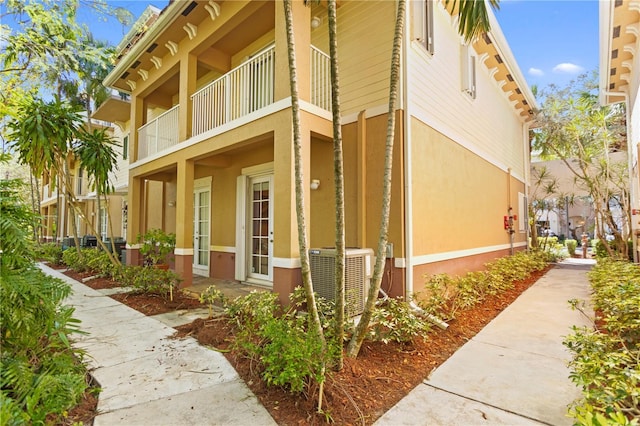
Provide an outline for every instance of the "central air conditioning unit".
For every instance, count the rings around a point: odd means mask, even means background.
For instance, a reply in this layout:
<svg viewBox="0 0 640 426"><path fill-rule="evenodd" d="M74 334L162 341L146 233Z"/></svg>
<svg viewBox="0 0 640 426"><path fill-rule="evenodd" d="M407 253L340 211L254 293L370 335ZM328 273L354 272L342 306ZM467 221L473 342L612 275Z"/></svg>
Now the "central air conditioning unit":
<svg viewBox="0 0 640 426"><path fill-rule="evenodd" d="M345 250L345 304L346 314L350 317L361 314L364 308L372 273L374 258L374 253L372 249L349 248ZM335 248L309 249L309 260L314 291L320 296L328 300L334 301L336 292L335 281L336 252Z"/></svg>

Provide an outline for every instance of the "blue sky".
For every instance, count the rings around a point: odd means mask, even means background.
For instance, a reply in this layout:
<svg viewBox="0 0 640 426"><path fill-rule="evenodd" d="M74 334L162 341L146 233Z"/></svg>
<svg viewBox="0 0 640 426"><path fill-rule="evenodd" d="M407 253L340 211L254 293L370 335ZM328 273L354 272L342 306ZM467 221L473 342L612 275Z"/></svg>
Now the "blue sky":
<svg viewBox="0 0 640 426"><path fill-rule="evenodd" d="M596 69L599 64L598 1L594 0L503 0L500 4L500 9L495 12L496 17L522 72L530 86L535 84L542 88L551 83L563 86L579 74Z"/></svg>
<svg viewBox="0 0 640 426"><path fill-rule="evenodd" d="M529 85L537 85L542 88L551 83L563 86L579 74L596 69L598 65L598 0L501 0L499 9L495 14L519 66ZM118 22L96 24L94 15L91 27L95 29L95 35L101 39L107 39L113 44L117 44L126 32ZM112 5L126 8L133 12L136 19L150 3L161 9L168 4L168 0L107 0Z"/></svg>

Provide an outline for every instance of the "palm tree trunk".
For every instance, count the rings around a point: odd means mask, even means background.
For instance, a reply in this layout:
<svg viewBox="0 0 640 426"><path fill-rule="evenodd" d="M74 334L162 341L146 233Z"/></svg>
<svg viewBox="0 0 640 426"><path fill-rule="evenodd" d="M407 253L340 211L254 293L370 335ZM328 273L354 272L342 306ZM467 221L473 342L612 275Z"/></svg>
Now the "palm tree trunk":
<svg viewBox="0 0 640 426"><path fill-rule="evenodd" d="M397 96L399 83L400 63L405 13L405 0L398 0L397 12L391 63L389 103L383 182L383 195L381 219L379 231L379 237L376 260L371 284L362 316L350 341L347 348L347 357L357 357L370 322L381 285L386 258L388 229L391 203L391 193L393 152L395 133L395 123Z"/></svg>
<svg viewBox="0 0 640 426"><path fill-rule="evenodd" d="M29 171L31 199L32 209L35 214L33 222L33 229L32 229L34 241L36 244L40 244L39 231L41 220L40 217L41 213L39 203L39 195L38 180L34 178L33 172L30 167Z"/></svg>
<svg viewBox="0 0 640 426"><path fill-rule="evenodd" d="M293 28L292 7L291 0L283 0L286 28L290 80L292 111L293 142L294 152L295 183L296 201L296 212L298 228L298 240L300 255L303 286L306 292L307 306L311 325L322 343L323 351L326 350L326 343L316 304L311 277L307 245L307 231L304 213L304 194L302 160L302 146L300 124L300 116L295 47Z"/></svg>
<svg viewBox="0 0 640 426"><path fill-rule="evenodd" d="M345 307L345 222L343 154L341 126L341 120L339 96L339 83L337 41L337 25L336 0L328 0L328 23L329 37L332 112L333 134L334 164L334 180L335 185L334 192L336 209L335 226L336 261L335 268L336 301L335 312L336 323L335 338L338 347L342 348L344 337ZM339 370L343 367L343 351L339 350L335 368Z"/></svg>

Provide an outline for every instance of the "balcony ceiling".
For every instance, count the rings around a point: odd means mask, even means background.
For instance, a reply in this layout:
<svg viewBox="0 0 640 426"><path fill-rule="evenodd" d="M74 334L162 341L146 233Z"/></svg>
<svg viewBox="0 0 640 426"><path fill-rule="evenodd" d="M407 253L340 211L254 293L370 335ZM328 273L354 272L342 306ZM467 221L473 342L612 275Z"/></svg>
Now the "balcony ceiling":
<svg viewBox="0 0 640 426"><path fill-rule="evenodd" d="M92 118L110 122L127 122L130 118L130 101L119 99L121 98L110 97L100 105L92 115Z"/></svg>
<svg viewBox="0 0 640 426"><path fill-rule="evenodd" d="M157 20L138 41L138 45L131 48L126 55L119 58L114 72L118 72L111 83L111 74L106 80L110 86L126 92L131 92L132 88L128 81L135 82L142 78L141 73L148 72L156 67L155 61L172 55L170 49L171 44L178 44L188 36L186 29L188 24L197 27L205 21L213 19L205 6L216 4L222 10L230 4L230 0L204 1L195 2L181 0L170 3L165 9ZM270 30L275 27L275 5L273 1L250 1L241 7L241 11L230 17L222 23L220 28L208 39L212 42L207 46L205 41L194 53L201 55L210 47L214 47L218 51L229 56L233 55ZM165 25L161 29L156 25ZM195 3L195 7L190 6Z"/></svg>

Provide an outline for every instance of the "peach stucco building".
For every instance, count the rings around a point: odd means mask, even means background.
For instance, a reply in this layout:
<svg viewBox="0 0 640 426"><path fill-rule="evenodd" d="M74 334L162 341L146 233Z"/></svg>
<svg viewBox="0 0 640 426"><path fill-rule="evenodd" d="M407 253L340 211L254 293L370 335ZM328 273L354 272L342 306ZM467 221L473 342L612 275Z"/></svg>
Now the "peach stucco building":
<svg viewBox="0 0 640 426"><path fill-rule="evenodd" d="M600 99L603 106L621 102L625 104L627 115L627 139L632 217L632 230L634 237L634 259L638 261L638 238L640 234L640 174L638 161L640 149L640 98L639 94L640 82L640 1L635 0L600 1Z"/></svg>
<svg viewBox="0 0 640 426"><path fill-rule="evenodd" d="M173 1L123 44L116 64L104 85L130 95L130 101L105 106L101 119L117 122L128 134L128 263L140 262L135 236L148 228L162 228L177 235L175 269L189 286L194 274L264 285L285 297L301 280L296 226L291 107L283 1ZM468 46L457 33L455 21L439 1L409 1L402 59L400 100L397 115L392 207L385 287L392 295L405 295L421 289L425 274L440 272L456 273L481 267L486 261L526 246L526 187L529 170L528 134L534 100L493 15L491 32ZM396 2L392 1L344 1L338 3L338 34L346 192L346 242L349 247L375 248L377 244L391 53ZM300 0L293 4L304 151L305 194L310 247L332 247L334 231L333 173L329 92L327 14L324 6L305 7ZM513 236L503 229L503 216L515 215ZM311 180L319 181L318 189L310 190Z"/></svg>

